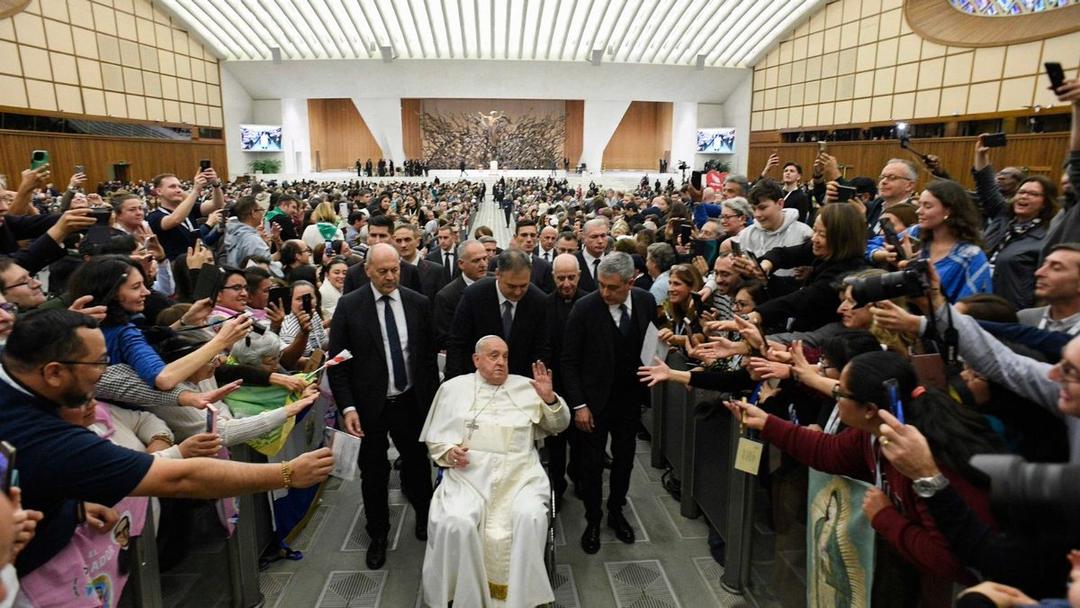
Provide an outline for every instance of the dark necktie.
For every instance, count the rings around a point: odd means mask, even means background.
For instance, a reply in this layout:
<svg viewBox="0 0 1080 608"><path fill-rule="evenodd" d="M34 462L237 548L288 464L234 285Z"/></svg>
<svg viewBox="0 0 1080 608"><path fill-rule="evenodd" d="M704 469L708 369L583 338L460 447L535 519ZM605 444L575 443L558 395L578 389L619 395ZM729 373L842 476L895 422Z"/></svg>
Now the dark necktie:
<svg viewBox="0 0 1080 608"><path fill-rule="evenodd" d="M513 303L508 300L502 304L502 321L503 337L508 343L510 339L511 330L513 319L512 313Z"/></svg>
<svg viewBox="0 0 1080 608"><path fill-rule="evenodd" d="M395 388L400 391L404 391L408 385L408 381L406 367L396 321L396 316L391 305L391 299L389 295L384 295L379 299L383 304L383 314L387 340L389 345Z"/></svg>
<svg viewBox="0 0 1080 608"><path fill-rule="evenodd" d="M545 261L550 262L549 253L548 251L545 251L543 255Z"/></svg>
<svg viewBox="0 0 1080 608"><path fill-rule="evenodd" d="M632 328L631 319L625 304L619 304L620 313L619 330L625 337L629 337Z"/></svg>
<svg viewBox="0 0 1080 608"><path fill-rule="evenodd" d="M593 274L594 282L598 277L597 278L598 267L600 262L600 258L595 258L593 261L592 276Z"/></svg>
<svg viewBox="0 0 1080 608"><path fill-rule="evenodd" d="M453 279L454 270L452 266L452 255L449 251L444 253L445 259L445 270L447 281L448 282Z"/></svg>

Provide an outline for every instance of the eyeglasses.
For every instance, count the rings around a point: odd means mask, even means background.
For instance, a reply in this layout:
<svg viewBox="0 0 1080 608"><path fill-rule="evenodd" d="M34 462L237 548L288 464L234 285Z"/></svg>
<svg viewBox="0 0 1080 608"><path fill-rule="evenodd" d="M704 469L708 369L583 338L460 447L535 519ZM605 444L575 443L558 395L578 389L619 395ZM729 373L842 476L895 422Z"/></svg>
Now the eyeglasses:
<svg viewBox="0 0 1080 608"><path fill-rule="evenodd" d="M879 181L890 182L898 180L902 180L913 181L910 177L887 174L884 174L879 176Z"/></svg>
<svg viewBox="0 0 1080 608"><path fill-rule="evenodd" d="M719 217L722 222L739 218L742 216L735 214L721 214Z"/></svg>
<svg viewBox="0 0 1080 608"><path fill-rule="evenodd" d="M238 285L224 286L221 288L224 290L230 290L234 291L238 293L242 291L246 290L246 284L236 284Z"/></svg>
<svg viewBox="0 0 1080 608"><path fill-rule="evenodd" d="M732 310L741 310L748 309L753 307L753 302L735 300L732 304Z"/></svg>
<svg viewBox="0 0 1080 608"><path fill-rule="evenodd" d="M0 288L0 292L8 291L9 290L24 286L31 285L36 282L34 278L27 278L26 280L10 285Z"/></svg>
<svg viewBox="0 0 1080 608"><path fill-rule="evenodd" d="M5 302L0 304L0 310L2 310L10 315L14 316L19 312L19 308L17 304L12 302Z"/></svg>
<svg viewBox="0 0 1080 608"><path fill-rule="evenodd" d="M61 360L55 362L67 365L84 365L98 367L103 369L109 366L110 361L107 357L98 361L83 361Z"/></svg>
<svg viewBox="0 0 1080 608"><path fill-rule="evenodd" d="M838 383L833 386L831 393L832 397L835 401L839 401L841 399L848 399L855 400L854 396L842 390L839 383Z"/></svg>
<svg viewBox="0 0 1080 608"><path fill-rule="evenodd" d="M1056 369L1060 379L1059 383L1068 384L1080 384L1080 371L1070 363L1068 361L1062 360L1051 369Z"/></svg>

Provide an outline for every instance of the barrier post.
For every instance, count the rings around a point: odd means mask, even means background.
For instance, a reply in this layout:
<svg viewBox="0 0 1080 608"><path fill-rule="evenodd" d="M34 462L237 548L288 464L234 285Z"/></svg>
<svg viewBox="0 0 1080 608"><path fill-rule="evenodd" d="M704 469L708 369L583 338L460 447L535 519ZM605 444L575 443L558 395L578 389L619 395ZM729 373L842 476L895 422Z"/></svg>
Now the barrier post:
<svg viewBox="0 0 1080 608"><path fill-rule="evenodd" d="M239 516L236 528L233 535L227 540L227 551L232 608L251 608L263 604L263 597L258 586L258 568L260 553L257 538L255 507L255 500L266 500L265 493L240 495L237 507ZM254 461L253 454L245 444L231 448L231 456L234 461L249 462Z"/></svg>
<svg viewBox="0 0 1080 608"><path fill-rule="evenodd" d="M141 608L162 608L162 593L159 564L156 547L156 533L154 523L154 500L149 500L144 526L141 535L133 538L132 547L132 566L127 583L130 589L130 595L133 599L133 604Z"/></svg>
<svg viewBox="0 0 1080 608"><path fill-rule="evenodd" d="M724 588L734 593L742 594L748 585L750 570L751 539L753 520L753 476L734 469L730 478L726 545L725 550L725 570L720 582ZM739 425L732 423L729 440L731 462L734 463L740 434Z"/></svg>

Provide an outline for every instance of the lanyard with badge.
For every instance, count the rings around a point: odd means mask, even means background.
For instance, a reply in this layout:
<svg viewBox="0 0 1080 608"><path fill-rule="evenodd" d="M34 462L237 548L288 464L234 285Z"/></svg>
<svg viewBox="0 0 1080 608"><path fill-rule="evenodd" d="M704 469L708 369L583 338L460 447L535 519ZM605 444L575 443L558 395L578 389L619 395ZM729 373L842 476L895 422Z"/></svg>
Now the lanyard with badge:
<svg viewBox="0 0 1080 608"><path fill-rule="evenodd" d="M764 444L751 438L752 431L746 426L746 409L749 404L745 396L742 400L741 414L739 426L739 437L734 468L747 474L756 476L759 471Z"/></svg>
<svg viewBox="0 0 1080 608"><path fill-rule="evenodd" d="M1047 330L1048 325L1051 320L1049 317L1049 309L1043 316L1037 327L1039 330L1058 331L1063 331L1061 330ZM1063 332L1071 336L1076 336L1080 331L1080 320Z"/></svg>

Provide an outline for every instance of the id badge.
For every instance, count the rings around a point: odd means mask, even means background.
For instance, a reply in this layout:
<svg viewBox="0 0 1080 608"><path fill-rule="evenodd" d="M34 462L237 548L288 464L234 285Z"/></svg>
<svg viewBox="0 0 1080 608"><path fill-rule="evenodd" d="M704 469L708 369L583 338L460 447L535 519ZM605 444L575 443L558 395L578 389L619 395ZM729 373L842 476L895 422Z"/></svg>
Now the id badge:
<svg viewBox="0 0 1080 608"><path fill-rule="evenodd" d="M738 444L734 468L747 474L756 476L759 470L763 448L763 443L744 437L740 437Z"/></svg>

